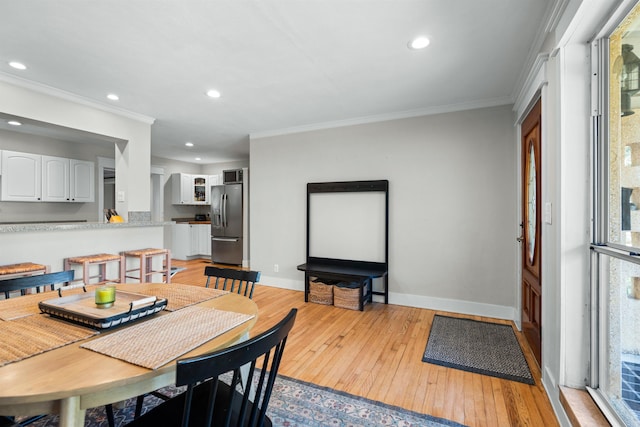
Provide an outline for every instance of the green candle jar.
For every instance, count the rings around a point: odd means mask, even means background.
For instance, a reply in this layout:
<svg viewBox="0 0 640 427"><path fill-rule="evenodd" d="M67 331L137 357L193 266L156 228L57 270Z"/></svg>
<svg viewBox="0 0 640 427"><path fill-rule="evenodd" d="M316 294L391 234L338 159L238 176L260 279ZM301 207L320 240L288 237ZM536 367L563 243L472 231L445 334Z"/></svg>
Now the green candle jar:
<svg viewBox="0 0 640 427"><path fill-rule="evenodd" d="M112 307L115 300L115 286L111 285L102 286L98 287L95 291L95 304L100 308L107 308Z"/></svg>

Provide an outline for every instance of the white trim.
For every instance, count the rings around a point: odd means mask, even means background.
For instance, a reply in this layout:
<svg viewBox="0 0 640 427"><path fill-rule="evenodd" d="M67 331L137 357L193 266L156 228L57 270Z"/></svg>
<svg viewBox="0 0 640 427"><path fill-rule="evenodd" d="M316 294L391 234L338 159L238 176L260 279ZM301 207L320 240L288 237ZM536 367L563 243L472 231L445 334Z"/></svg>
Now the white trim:
<svg viewBox="0 0 640 427"><path fill-rule="evenodd" d="M588 392L609 423L614 427L625 427L626 424L622 421L615 411L616 410L612 410L607 400L603 397L598 389L594 389L590 387L586 387L587 392Z"/></svg>
<svg viewBox="0 0 640 427"><path fill-rule="evenodd" d="M298 133L343 127L409 118L461 111L483 108L495 107L504 105L508 105L514 103L512 97L502 97L493 99L432 107L421 109L404 111L393 113L377 115L305 125L268 131L252 133L249 136L251 140Z"/></svg>
<svg viewBox="0 0 640 427"><path fill-rule="evenodd" d="M151 165L150 168L150 172L153 176L153 174L160 175L164 175L164 168L162 167L155 166Z"/></svg>
<svg viewBox="0 0 640 427"><path fill-rule="evenodd" d="M105 218L103 214L104 204L104 169L106 168L115 169L115 159L98 156L97 158L98 162L97 175L98 173L97 186L97 209L97 218L98 222L104 222Z"/></svg>
<svg viewBox="0 0 640 427"><path fill-rule="evenodd" d="M517 95L513 110L516 112L516 123L520 124L533 104L537 99L535 95L542 87L548 83L545 66L549 58L549 54L539 54L536 59L527 78L526 79L521 91Z"/></svg>
<svg viewBox="0 0 640 427"><path fill-rule="evenodd" d="M390 304L435 310L452 312L515 321L515 311L513 307L479 303L467 301L429 297L422 295L412 295L389 292L389 301ZM287 279L279 277L262 275L259 284L264 285L304 292L304 283L300 280ZM374 301L378 302L382 302L381 297L374 296Z"/></svg>
<svg viewBox="0 0 640 427"><path fill-rule="evenodd" d="M69 92L46 85L21 78L8 74L0 72L0 80L16 86L22 87L33 91L93 108L118 115L150 125L154 123L155 118L119 108L109 105L100 103L94 100Z"/></svg>
<svg viewBox="0 0 640 427"><path fill-rule="evenodd" d="M550 10L547 16L546 23L544 29L544 33L550 33L555 30L566 8L569 3L569 0L557 0L550 5Z"/></svg>

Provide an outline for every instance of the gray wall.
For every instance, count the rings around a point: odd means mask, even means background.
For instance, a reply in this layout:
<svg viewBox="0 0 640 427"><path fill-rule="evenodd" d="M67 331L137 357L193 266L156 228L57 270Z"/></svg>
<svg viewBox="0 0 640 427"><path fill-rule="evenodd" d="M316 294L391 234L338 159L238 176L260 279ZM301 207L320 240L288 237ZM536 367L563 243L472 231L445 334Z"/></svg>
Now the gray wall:
<svg viewBox="0 0 640 427"><path fill-rule="evenodd" d="M515 315L517 246L514 231L517 219L516 176L517 166L515 136L511 106L497 107L253 139L250 148L251 192L251 268L263 271L263 283L303 290L303 275L295 267L305 261L306 187L307 182L384 179L390 181L390 302L398 304L431 307L511 318ZM278 264L280 272L274 273L274 264Z"/></svg>

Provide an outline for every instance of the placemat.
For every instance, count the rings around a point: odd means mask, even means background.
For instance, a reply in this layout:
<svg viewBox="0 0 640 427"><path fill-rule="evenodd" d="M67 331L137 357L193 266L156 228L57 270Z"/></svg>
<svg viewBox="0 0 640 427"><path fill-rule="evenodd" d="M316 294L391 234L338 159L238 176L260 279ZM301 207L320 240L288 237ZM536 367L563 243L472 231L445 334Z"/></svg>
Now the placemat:
<svg viewBox="0 0 640 427"><path fill-rule="evenodd" d="M0 366L36 355L95 335L97 331L52 318L46 315L34 315L20 318L15 320L0 322Z"/></svg>
<svg viewBox="0 0 640 427"><path fill-rule="evenodd" d="M133 290L133 292L167 299L168 303L165 310L170 311L175 311L203 301L212 299L228 293L228 291L189 285L170 283L172 284L153 284L146 286L144 290Z"/></svg>
<svg viewBox="0 0 640 427"><path fill-rule="evenodd" d="M7 321L40 313L38 302L49 299L59 298L57 290L53 291L49 291L22 296L13 297L5 300L0 300L0 319ZM82 292L84 290L81 287L62 291L63 296L75 294ZM88 292L91 287L87 287Z"/></svg>
<svg viewBox="0 0 640 427"><path fill-rule="evenodd" d="M251 319L255 315L250 315L197 306L192 306L161 316L96 339L80 346L133 364L152 369L156 369L210 340Z"/></svg>

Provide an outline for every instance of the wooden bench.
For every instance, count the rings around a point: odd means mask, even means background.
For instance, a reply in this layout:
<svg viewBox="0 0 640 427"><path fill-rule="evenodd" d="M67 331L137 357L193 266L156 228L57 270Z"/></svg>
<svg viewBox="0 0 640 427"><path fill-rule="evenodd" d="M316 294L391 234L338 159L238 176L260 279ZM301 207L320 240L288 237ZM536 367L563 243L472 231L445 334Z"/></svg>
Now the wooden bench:
<svg viewBox="0 0 640 427"><path fill-rule="evenodd" d="M372 302L373 295L383 295L385 300L385 304L388 304L388 267L385 263L358 261L337 259L309 257L306 264L297 265L297 269L305 272L305 302L308 302L310 277L314 276L321 279L330 279L357 283L359 288L359 310L363 311L365 302ZM372 282L374 278L384 278L384 287L383 291L373 291Z"/></svg>

